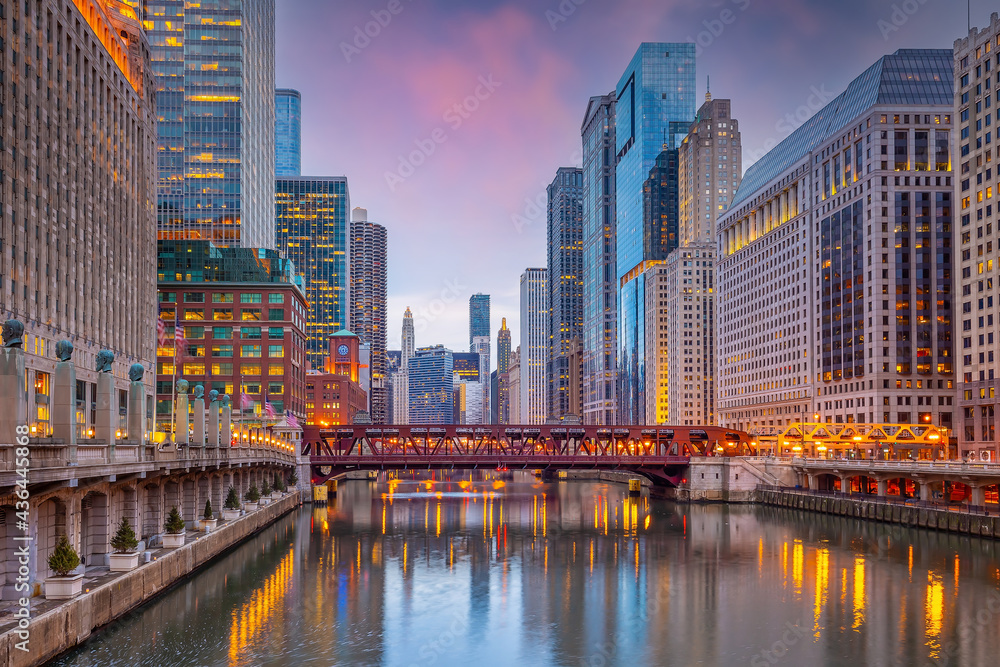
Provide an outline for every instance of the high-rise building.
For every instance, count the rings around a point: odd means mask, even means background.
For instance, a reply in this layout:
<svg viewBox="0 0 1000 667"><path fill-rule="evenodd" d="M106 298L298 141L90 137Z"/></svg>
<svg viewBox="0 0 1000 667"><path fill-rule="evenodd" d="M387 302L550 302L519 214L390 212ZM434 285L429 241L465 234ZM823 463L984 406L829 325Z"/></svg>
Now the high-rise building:
<svg viewBox="0 0 1000 667"><path fill-rule="evenodd" d="M400 380L401 350L387 350L386 357L386 375L387 401L386 418L388 423L394 424L399 423L396 419L397 403L399 397L396 382Z"/></svg>
<svg viewBox="0 0 1000 667"><path fill-rule="evenodd" d="M838 96L747 170L731 205L718 222L717 373L719 423L740 428L774 427L813 417L833 423L932 423L951 428L954 391L951 253L941 250L952 246L952 175L949 150L953 115L951 50L902 49L877 61Z"/></svg>
<svg viewBox="0 0 1000 667"><path fill-rule="evenodd" d="M646 310L649 317L646 327L646 374L647 382L645 423L686 425L713 424L715 419L714 301L713 260L715 244L695 242L672 251L665 262L649 267L646 276Z"/></svg>
<svg viewBox="0 0 1000 667"><path fill-rule="evenodd" d="M351 317L351 327L371 348L371 416L374 423L384 423L386 419L387 397L385 369L387 282L387 233L384 226L368 221L366 209L357 207L352 210L352 219L350 233Z"/></svg>
<svg viewBox="0 0 1000 667"><path fill-rule="evenodd" d="M493 399L490 404L489 417L489 423L494 424L501 424L499 416L499 374L497 370L493 370L490 375L490 394Z"/></svg>
<svg viewBox="0 0 1000 667"><path fill-rule="evenodd" d="M473 382L461 379L457 373L454 377L454 392L453 423L460 424L480 424L484 423L483 384L477 381Z"/></svg>
<svg viewBox="0 0 1000 667"><path fill-rule="evenodd" d="M401 368L407 368L408 360L414 356L415 352L415 338L413 317L411 311L408 306L404 313L402 327L401 364Z"/></svg>
<svg viewBox="0 0 1000 667"><path fill-rule="evenodd" d="M953 155L960 163L961 175L954 183L954 202L961 202L961 224L955 235L961 241L953 243L957 283L955 298L962 303L962 363L957 394L960 423L956 425L960 454L997 462L1000 449L996 426L996 398L1000 393L1000 379L996 372L1000 358L1000 303L993 303L997 299L1000 261L1000 199L994 204L993 195L1000 197L1000 185L993 180L1000 172L996 165L991 133L1000 132L1000 118L993 117L995 127L991 127L991 77L1000 67L995 55L1000 52L1000 17L993 12L989 25L981 30L973 27L967 36L954 41L955 90L953 113L958 122L959 143ZM994 99L994 104L1000 107L1000 100Z"/></svg>
<svg viewBox="0 0 1000 667"><path fill-rule="evenodd" d="M308 307L306 330L308 359L314 369L321 369L327 353L327 338L335 332L348 328L350 300L350 253L348 213L350 209L348 184L345 177L300 177L277 179L275 198L276 244L278 250L295 263L295 268L304 275Z"/></svg>
<svg viewBox="0 0 1000 667"><path fill-rule="evenodd" d="M583 396L582 418L584 423L606 425L615 424L617 383L617 301L618 283L615 270L616 204L615 92L608 95L593 97L589 101L581 131L583 151L583 191L582 198L584 271L583 282L582 372Z"/></svg>
<svg viewBox="0 0 1000 667"><path fill-rule="evenodd" d="M515 424L523 424L523 417L521 411L521 362L520 345L516 350L511 353L510 362L504 383L508 387L507 421L504 423Z"/></svg>
<svg viewBox="0 0 1000 667"><path fill-rule="evenodd" d="M23 340L28 387L33 387L26 417L34 435L52 437L51 409L54 403L54 354L58 340L68 339L75 347L77 435L94 428L98 378L92 361L102 348L115 353L112 377L119 392L128 390L127 370L136 362L149 369L155 361L156 298L156 243L154 230L155 96L148 42L132 9L117 2L64 3L46 0L28 3L3 3L5 15L0 19L0 68L5 83L0 83L0 319L16 318L25 325ZM146 373L147 396L152 394L153 373Z"/></svg>
<svg viewBox="0 0 1000 667"><path fill-rule="evenodd" d="M275 132L276 165L275 170L276 177L300 176L301 172L301 97L298 91L291 89L276 89L275 94L275 111L276 115Z"/></svg>
<svg viewBox="0 0 1000 667"><path fill-rule="evenodd" d="M546 400L546 417L556 423L570 412L569 403L578 404L581 386L570 383L569 356L571 340L582 338L583 312L583 284L582 173L581 168L563 167L558 169L554 179L547 189L547 240L548 268L549 350L546 375L548 380Z"/></svg>
<svg viewBox="0 0 1000 667"><path fill-rule="evenodd" d="M398 367L392 377L393 408L392 413L392 424L409 424L409 379L408 372L410 359L414 356L415 348L415 342L413 318L408 306L404 312L402 328L402 343Z"/></svg>
<svg viewBox="0 0 1000 667"><path fill-rule="evenodd" d="M273 201L275 182L275 0L234 3L191 3L184 0L163 0L154 7L146 6L145 16L157 86L158 150L157 214L159 239L208 239L217 245L272 249L276 246Z"/></svg>
<svg viewBox="0 0 1000 667"><path fill-rule="evenodd" d="M461 381L480 382L480 377L481 366L479 353L474 352L452 352L454 374L459 377Z"/></svg>
<svg viewBox="0 0 1000 667"><path fill-rule="evenodd" d="M665 247L659 234L645 227L643 186L662 151L664 144L676 146L694 117L695 85L695 43L642 43L621 78L616 89L615 129L616 177L616 275L619 285L618 345L619 349L618 376L619 385L618 418L619 423L637 423L643 420L646 406L645 365L645 272L649 267L666 259Z"/></svg>
<svg viewBox="0 0 1000 667"><path fill-rule="evenodd" d="M475 294L470 297L469 305L470 315L469 319L470 325L469 331L470 347L470 351L474 351L473 346L474 337L483 336L490 336L490 296L483 294Z"/></svg>
<svg viewBox="0 0 1000 667"><path fill-rule="evenodd" d="M496 396L496 423L508 423L509 407L509 388L506 381L506 375L509 369L511 352L511 339L510 330L506 324L506 318L502 318L502 324L497 336L498 352L497 381L495 396Z"/></svg>
<svg viewBox="0 0 1000 667"><path fill-rule="evenodd" d="M473 338L473 347L479 358L479 381L482 386L481 393L481 400L483 408L482 415L482 423L489 423L489 417L492 399L490 393L491 340L489 335L484 336L477 336Z"/></svg>
<svg viewBox="0 0 1000 667"><path fill-rule="evenodd" d="M547 270L543 268L529 268L521 275L520 282L520 367L520 391L519 404L521 424L545 424L547 387L546 370L549 354L549 314L548 303Z"/></svg>
<svg viewBox="0 0 1000 667"><path fill-rule="evenodd" d="M696 243L716 243L716 221L728 207L739 186L742 173L742 147L738 121L731 115L731 101L727 99L712 99L710 93L706 93L706 100L699 109L694 120L679 147L680 245Z"/></svg>
<svg viewBox="0 0 1000 667"><path fill-rule="evenodd" d="M454 381L452 352L440 345L417 349L414 357L410 359L408 368L409 384L409 424L450 424L453 420Z"/></svg>
<svg viewBox="0 0 1000 667"><path fill-rule="evenodd" d="M679 244L679 177L678 150L672 146L665 145L655 161L643 186L643 225L646 235L646 247L644 255L661 259L651 260L647 264L652 265L664 260Z"/></svg>

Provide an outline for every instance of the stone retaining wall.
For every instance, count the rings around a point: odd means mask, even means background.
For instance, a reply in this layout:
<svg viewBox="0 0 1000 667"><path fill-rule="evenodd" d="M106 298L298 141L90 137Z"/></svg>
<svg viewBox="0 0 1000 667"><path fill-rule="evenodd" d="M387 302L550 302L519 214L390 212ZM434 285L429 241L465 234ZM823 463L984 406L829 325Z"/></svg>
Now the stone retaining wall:
<svg viewBox="0 0 1000 667"><path fill-rule="evenodd" d="M0 635L0 664L15 667L28 667L41 664L87 639L94 630L108 624L129 611L154 597L208 563L212 559L251 536L299 505L300 493L295 492L234 521L225 523L214 531L177 549L158 552L156 560L139 567L31 619L29 653L16 649L14 645L22 640L10 628Z"/></svg>
<svg viewBox="0 0 1000 667"><path fill-rule="evenodd" d="M933 529L984 537L1000 538L1000 517L980 515L916 506L897 504L881 503L876 500L830 497L786 491L756 491L756 501L765 504L810 511L876 520L908 526Z"/></svg>

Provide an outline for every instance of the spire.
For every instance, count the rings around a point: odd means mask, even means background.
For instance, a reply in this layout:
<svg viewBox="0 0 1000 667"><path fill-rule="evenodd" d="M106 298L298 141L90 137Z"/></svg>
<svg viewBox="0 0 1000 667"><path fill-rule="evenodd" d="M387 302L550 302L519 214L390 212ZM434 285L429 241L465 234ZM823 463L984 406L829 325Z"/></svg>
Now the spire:
<svg viewBox="0 0 1000 667"><path fill-rule="evenodd" d="M706 93L705 98L706 102L710 102L712 98L711 99L710 86L710 76L706 76Z"/></svg>
<svg viewBox="0 0 1000 667"><path fill-rule="evenodd" d="M502 319L502 323L501 330L507 330L506 319L504 316Z"/></svg>

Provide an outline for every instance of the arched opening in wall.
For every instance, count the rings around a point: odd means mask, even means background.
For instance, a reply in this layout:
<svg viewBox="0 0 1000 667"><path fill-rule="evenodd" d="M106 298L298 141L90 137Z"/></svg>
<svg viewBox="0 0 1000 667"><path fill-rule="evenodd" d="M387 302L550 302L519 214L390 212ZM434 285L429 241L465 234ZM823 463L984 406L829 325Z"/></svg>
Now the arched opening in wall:
<svg viewBox="0 0 1000 667"><path fill-rule="evenodd" d="M141 531L142 538L147 540L157 533L161 532L162 519L161 510L161 489L157 484L147 485L144 489L144 504L142 518L143 521Z"/></svg>
<svg viewBox="0 0 1000 667"><path fill-rule="evenodd" d="M223 486L223 479L221 475L216 475L210 478L211 490L211 500L216 517L221 517L221 511L224 503L225 493L224 489L229 488Z"/></svg>
<svg viewBox="0 0 1000 667"><path fill-rule="evenodd" d="M91 491L81 500L81 547L80 552L81 562L87 566L106 566L105 557L108 551L109 535L109 516L108 497L104 494Z"/></svg>
<svg viewBox="0 0 1000 667"><path fill-rule="evenodd" d="M204 516L204 512L206 501L210 499L209 490L210 492L210 481L207 475L202 475L197 482L198 492L197 497L198 503L196 509L196 519L200 519ZM219 512L219 506L213 502L213 512Z"/></svg>
<svg viewBox="0 0 1000 667"><path fill-rule="evenodd" d="M228 490L230 486L236 487L233 480L233 475L227 472L221 476L223 491L223 500L228 494ZM237 491L238 494L238 488Z"/></svg>
<svg viewBox="0 0 1000 667"><path fill-rule="evenodd" d="M194 480L189 479L185 479L182 484L182 498L181 496L182 505L181 510L183 519L187 522L189 528L195 525L198 516L196 486Z"/></svg>
<svg viewBox="0 0 1000 667"><path fill-rule="evenodd" d="M164 486L163 516L159 526L158 532L163 532L163 523L173 507L177 507L181 512L180 501L180 485L175 481L169 481Z"/></svg>
<svg viewBox="0 0 1000 667"><path fill-rule="evenodd" d="M140 510L137 491L134 487L122 487L114 497L117 506L112 515L112 520L111 527L112 532L117 531L117 525L122 517L127 518L131 526L138 532L140 519Z"/></svg>
<svg viewBox="0 0 1000 667"><path fill-rule="evenodd" d="M887 479L887 495L892 496L898 496L906 498L919 498L919 487L911 480L905 478Z"/></svg>
<svg viewBox="0 0 1000 667"><path fill-rule="evenodd" d="M36 578L41 579L55 574L48 567L47 560L60 536L67 535L66 525L67 519L66 503L58 498L50 498L40 504L38 508L36 554Z"/></svg>
<svg viewBox="0 0 1000 667"><path fill-rule="evenodd" d="M817 489L825 491L841 491L841 483L840 478L832 474L818 474L816 478Z"/></svg>
<svg viewBox="0 0 1000 667"><path fill-rule="evenodd" d="M0 507L0 600L11 600L19 597L15 588L19 563L16 554L18 543L14 539L20 532L16 527L16 509L12 506Z"/></svg>

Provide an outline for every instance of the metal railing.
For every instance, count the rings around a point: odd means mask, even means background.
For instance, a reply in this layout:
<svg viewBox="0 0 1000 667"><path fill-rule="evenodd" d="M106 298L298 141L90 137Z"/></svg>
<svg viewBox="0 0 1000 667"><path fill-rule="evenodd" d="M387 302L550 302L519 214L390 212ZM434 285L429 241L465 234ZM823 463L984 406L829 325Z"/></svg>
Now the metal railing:
<svg viewBox="0 0 1000 667"><path fill-rule="evenodd" d="M814 468L835 468L901 470L917 472L936 472L981 473L994 474L1000 476L1000 463L984 462L965 462L957 460L936 460L926 459L904 460L854 459L834 459L793 457L791 461L792 465Z"/></svg>
<svg viewBox="0 0 1000 667"><path fill-rule="evenodd" d="M756 488L760 491L775 491L783 493L804 496L833 498L863 501L872 504L878 504L914 507L986 516L1000 516L1000 505L994 504L983 506L966 504L958 502L928 501L919 499L896 496L882 496L875 494L859 492L846 492L831 490L821 490L758 484Z"/></svg>

